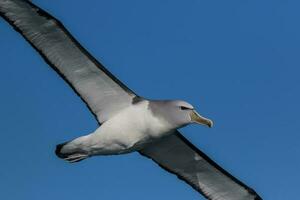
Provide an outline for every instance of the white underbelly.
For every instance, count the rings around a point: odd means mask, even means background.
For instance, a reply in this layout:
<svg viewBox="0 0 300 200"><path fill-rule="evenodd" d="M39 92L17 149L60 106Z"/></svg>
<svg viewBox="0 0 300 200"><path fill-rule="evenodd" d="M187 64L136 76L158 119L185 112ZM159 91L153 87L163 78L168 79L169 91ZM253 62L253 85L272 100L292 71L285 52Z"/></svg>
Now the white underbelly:
<svg viewBox="0 0 300 200"><path fill-rule="evenodd" d="M144 146L145 144L150 142L167 134L171 130L170 126L165 120L159 119L152 115L151 111L148 110L148 102L145 101L137 105L132 106L122 111L107 121L92 134L90 136L90 146L92 154L114 154L127 153L133 151L138 150Z"/></svg>

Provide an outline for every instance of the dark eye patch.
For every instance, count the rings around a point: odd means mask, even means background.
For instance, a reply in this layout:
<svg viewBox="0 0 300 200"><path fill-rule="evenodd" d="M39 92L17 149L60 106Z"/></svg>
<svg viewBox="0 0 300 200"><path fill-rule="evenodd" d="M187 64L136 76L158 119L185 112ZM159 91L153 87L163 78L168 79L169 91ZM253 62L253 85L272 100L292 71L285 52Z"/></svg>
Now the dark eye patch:
<svg viewBox="0 0 300 200"><path fill-rule="evenodd" d="M180 106L180 109L183 110L189 110L190 108L182 106Z"/></svg>

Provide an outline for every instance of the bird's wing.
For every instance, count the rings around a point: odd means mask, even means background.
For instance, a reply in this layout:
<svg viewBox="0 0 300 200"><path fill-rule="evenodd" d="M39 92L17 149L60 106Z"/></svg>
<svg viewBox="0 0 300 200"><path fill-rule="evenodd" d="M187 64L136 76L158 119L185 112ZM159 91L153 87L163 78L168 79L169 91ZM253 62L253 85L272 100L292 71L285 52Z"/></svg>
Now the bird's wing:
<svg viewBox="0 0 300 200"><path fill-rule="evenodd" d="M115 77L100 63L94 58L79 44L59 21L29 1L25 0L0 0L0 15L12 25L41 55L51 67L52 67L62 76L84 101L100 123L106 120L116 112L121 109L129 105L136 96L132 91L123 84Z"/></svg>
<svg viewBox="0 0 300 200"><path fill-rule="evenodd" d="M262 199L255 193L256 192L244 184L228 173L192 144L177 131L177 132L154 143L141 150L140 153L145 156L154 160L159 165L166 170L177 175L178 177L186 182L210 200L258 200Z"/></svg>

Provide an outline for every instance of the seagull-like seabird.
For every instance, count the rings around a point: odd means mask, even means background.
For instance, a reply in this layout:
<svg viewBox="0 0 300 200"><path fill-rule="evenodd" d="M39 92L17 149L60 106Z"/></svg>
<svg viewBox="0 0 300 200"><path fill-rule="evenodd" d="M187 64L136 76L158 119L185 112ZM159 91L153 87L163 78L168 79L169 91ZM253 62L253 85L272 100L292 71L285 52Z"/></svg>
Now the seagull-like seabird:
<svg viewBox="0 0 300 200"><path fill-rule="evenodd" d="M59 21L29 1L25 0L0 0L0 15L20 33L40 54L51 67L57 71L82 99L96 118L101 126L92 133L58 145L55 152L57 156L70 162L77 162L95 155L109 155L120 154L138 151L143 155L152 159L163 168L170 172L175 174L207 198L213 200L257 200L261 199L256 192L235 178L215 163L180 134L178 128L194 123L212 126L212 121L203 117L197 113L192 105L186 102L177 100L148 100L137 95L115 77L100 63L87 52L72 36Z"/></svg>

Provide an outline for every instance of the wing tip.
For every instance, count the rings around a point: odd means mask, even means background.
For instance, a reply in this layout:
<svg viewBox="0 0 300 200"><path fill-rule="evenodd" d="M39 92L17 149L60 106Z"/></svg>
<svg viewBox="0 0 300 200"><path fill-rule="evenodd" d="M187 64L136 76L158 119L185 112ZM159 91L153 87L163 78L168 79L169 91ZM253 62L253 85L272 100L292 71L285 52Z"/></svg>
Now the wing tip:
<svg viewBox="0 0 300 200"><path fill-rule="evenodd" d="M247 189L250 194L254 196L254 200L263 200L258 194L256 191L251 188L248 187Z"/></svg>
<svg viewBox="0 0 300 200"><path fill-rule="evenodd" d="M254 200L263 200L256 192L255 194L256 196Z"/></svg>

